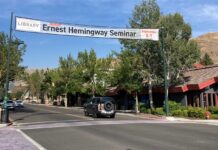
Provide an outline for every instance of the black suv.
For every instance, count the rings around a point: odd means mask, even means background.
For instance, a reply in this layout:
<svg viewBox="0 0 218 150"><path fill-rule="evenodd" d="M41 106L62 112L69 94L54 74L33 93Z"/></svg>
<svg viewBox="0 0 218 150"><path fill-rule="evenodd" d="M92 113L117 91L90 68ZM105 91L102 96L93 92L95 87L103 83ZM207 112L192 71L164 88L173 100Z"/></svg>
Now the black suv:
<svg viewBox="0 0 218 150"><path fill-rule="evenodd" d="M91 114L94 118L97 118L101 116L109 116L110 118L114 118L116 113L116 107L114 99L110 97L94 97L84 104L84 112L85 116L87 116Z"/></svg>

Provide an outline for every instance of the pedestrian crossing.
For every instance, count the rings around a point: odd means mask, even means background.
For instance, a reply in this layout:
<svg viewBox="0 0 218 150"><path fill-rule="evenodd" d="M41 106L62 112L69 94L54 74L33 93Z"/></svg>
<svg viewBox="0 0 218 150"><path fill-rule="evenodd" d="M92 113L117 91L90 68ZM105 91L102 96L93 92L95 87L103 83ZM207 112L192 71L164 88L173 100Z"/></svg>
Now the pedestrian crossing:
<svg viewBox="0 0 218 150"><path fill-rule="evenodd" d="M174 123L190 123L188 122L171 122L164 120L90 120L86 121L76 120L67 120L63 121L51 121L31 123L24 123L16 124L15 127L22 130L27 130L42 129L57 128L70 127L87 126L105 125L114 125L131 124L157 124Z"/></svg>

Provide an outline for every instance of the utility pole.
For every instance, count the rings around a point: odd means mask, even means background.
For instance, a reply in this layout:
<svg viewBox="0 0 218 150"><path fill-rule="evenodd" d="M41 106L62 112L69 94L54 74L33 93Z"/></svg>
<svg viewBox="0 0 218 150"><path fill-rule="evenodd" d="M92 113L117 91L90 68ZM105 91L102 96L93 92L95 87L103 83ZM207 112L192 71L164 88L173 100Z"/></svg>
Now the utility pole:
<svg viewBox="0 0 218 150"><path fill-rule="evenodd" d="M5 90L4 105L4 113L3 122L5 123L9 123L9 113L7 105L8 98L9 82L9 78L10 62L10 51L11 47L12 35L12 30L13 16L13 12L11 12L10 30L9 34L9 38L7 50L7 55L6 70L6 77Z"/></svg>
<svg viewBox="0 0 218 150"><path fill-rule="evenodd" d="M165 97L164 101L165 105L165 112L167 117L169 114L168 98L168 86L167 71L168 67L166 61L167 61L166 58L164 47L164 39L163 41L164 37L163 38L164 34L163 36L164 30L164 29L165 28L161 27L161 38L160 36L161 40L161 50L163 62L164 74L164 89Z"/></svg>

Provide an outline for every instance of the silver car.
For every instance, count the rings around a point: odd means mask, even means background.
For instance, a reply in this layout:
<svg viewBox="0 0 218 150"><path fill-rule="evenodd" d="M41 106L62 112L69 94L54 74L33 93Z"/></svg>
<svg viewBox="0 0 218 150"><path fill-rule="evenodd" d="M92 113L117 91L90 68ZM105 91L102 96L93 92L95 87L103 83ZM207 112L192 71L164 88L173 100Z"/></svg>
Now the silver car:
<svg viewBox="0 0 218 150"><path fill-rule="evenodd" d="M15 106L16 107L23 108L24 106L23 101L21 100L17 100L14 102Z"/></svg>

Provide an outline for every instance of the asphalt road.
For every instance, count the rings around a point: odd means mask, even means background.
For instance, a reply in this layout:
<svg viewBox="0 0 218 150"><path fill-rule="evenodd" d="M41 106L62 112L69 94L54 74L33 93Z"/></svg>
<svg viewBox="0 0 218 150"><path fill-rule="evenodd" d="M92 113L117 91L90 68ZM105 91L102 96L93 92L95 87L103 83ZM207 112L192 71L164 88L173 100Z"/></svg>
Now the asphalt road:
<svg viewBox="0 0 218 150"><path fill-rule="evenodd" d="M54 122L72 121L78 120L82 121L89 120L137 120L138 118L128 116L118 115L113 119L107 118L95 118L95 119L90 116L88 117L84 116L83 109L81 108L67 108L67 109L63 107L50 107L42 105L32 104L25 104L25 107L20 109L16 109L15 111L10 111L10 120L16 124L28 123L41 122Z"/></svg>
<svg viewBox="0 0 218 150"><path fill-rule="evenodd" d="M93 119L90 117L84 117L81 109L65 109L42 106L34 105L27 105L26 108L11 113L12 120L16 121L17 125L16 127L21 129L26 134L45 148L49 150L160 150L206 150L213 150L217 149L218 143L218 127L216 126L205 125L175 122L175 123L158 120L144 120L134 117L117 115L115 119L103 118L97 119Z"/></svg>

